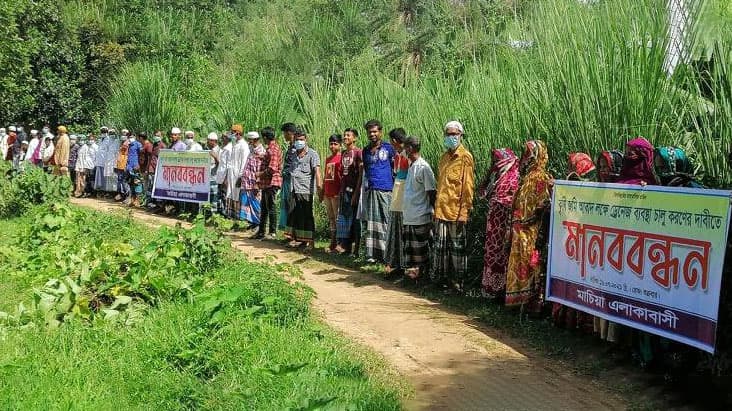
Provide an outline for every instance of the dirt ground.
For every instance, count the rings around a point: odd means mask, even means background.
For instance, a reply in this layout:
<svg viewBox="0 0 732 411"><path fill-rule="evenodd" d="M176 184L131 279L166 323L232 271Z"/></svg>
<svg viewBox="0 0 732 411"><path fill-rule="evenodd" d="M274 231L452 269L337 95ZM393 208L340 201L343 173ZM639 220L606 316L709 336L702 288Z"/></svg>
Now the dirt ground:
<svg viewBox="0 0 732 411"><path fill-rule="evenodd" d="M626 409L628 405L617 395L603 389L598 382L574 375L558 363L540 356L497 331L478 324L468 317L454 313L438 304L413 295L371 275L317 261L307 256L288 250L276 243L250 240L241 235L231 234L233 246L253 259L273 259L278 262L294 264L303 271L303 279L316 293L314 305L327 323L347 336L381 354L414 388L414 397L404 401L404 408L412 410L613 410ZM101 200L74 198L73 203L105 211L120 210L122 206ZM140 210L133 210L133 217L153 225L175 224L177 220L150 214Z"/></svg>

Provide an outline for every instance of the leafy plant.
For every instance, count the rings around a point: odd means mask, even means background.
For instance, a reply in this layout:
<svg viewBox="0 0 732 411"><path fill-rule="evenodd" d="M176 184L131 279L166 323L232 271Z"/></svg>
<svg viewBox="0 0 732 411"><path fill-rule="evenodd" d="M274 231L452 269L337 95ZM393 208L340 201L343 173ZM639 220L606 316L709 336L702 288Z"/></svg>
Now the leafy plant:
<svg viewBox="0 0 732 411"><path fill-rule="evenodd" d="M19 216L35 205L57 202L66 202L71 192L71 182L69 178L51 175L36 167L29 167L25 172L13 175L8 179L0 179L0 217Z"/></svg>

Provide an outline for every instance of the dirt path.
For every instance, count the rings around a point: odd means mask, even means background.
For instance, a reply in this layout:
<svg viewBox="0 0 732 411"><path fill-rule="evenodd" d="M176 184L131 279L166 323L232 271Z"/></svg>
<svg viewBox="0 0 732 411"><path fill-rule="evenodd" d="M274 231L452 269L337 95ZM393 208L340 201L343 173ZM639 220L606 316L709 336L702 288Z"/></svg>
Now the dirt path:
<svg viewBox="0 0 732 411"><path fill-rule="evenodd" d="M618 396L607 393L591 381L571 374L567 369L534 354L494 330L477 325L468 317L452 313L440 305L415 296L371 275L317 261L269 242L252 241L232 234L233 246L255 259L274 257L277 261L295 264L303 270L305 282L316 291L315 305L328 323L348 336L382 354L415 387L415 398L405 402L406 409L451 410L609 410L626 409L626 404ZM121 210L119 205L94 199L74 199L74 203L104 211ZM133 217L155 225L175 224L178 220L157 216L135 209Z"/></svg>

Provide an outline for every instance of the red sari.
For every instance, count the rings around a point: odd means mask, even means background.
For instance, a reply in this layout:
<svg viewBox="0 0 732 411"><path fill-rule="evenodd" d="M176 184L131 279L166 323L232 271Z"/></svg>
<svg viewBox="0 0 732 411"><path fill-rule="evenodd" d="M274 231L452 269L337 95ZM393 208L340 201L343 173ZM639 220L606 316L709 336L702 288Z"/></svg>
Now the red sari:
<svg viewBox="0 0 732 411"><path fill-rule="evenodd" d="M481 184L480 193L482 197L487 197L489 202L486 223L484 266L482 282L484 293L491 296L504 292L506 285L506 268L508 264L511 227L511 222L513 198L518 188L519 178L518 159L510 148L504 149L494 149L492 153L492 166L483 184Z"/></svg>

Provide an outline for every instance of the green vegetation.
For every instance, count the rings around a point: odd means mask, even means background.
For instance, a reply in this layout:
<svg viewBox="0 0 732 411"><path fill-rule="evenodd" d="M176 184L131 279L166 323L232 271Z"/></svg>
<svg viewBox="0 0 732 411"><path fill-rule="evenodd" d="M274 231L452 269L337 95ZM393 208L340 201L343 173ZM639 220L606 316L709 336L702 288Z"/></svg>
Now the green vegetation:
<svg viewBox="0 0 732 411"><path fill-rule="evenodd" d="M309 306L312 291L296 282L296 273L291 267L251 263L235 256L221 236L204 228L201 220L190 231L177 227L150 231L122 217L96 213L59 203L32 209L25 216L3 221L4 234L0 240L0 379L0 408L41 409L105 409L112 405L126 409L147 409L152 405L165 409L277 409L314 410L327 405L339 409L399 409L399 391L386 385L383 365L330 331L312 317Z"/></svg>
<svg viewBox="0 0 732 411"><path fill-rule="evenodd" d="M380 118L387 127L400 126L426 140L426 158L434 164L441 150L440 127L448 118L464 121L481 176L488 167L490 146L510 146L518 150L525 139L546 139L551 150L551 168L561 177L568 152L582 150L594 153L603 148L620 148L629 136L644 135L657 145L677 144L689 149L707 185L724 186L732 183L724 158L732 142L730 125L732 45L730 8L724 1L688 2L694 22L688 37L693 59L668 78L664 70L668 23L667 0L615 1L510 0L430 1L379 0L374 2L302 0L291 1L111 0L68 0L60 2L41 2L45 13L57 15L66 35L54 39L83 54L83 64L65 73L78 73L78 77L64 82L67 87L79 87L79 93L57 93L70 96L78 107L42 104L64 121L84 121L91 127L96 119L133 129L167 129L173 124L203 132L226 129L235 120L252 129L289 120L303 124L312 134L315 147L325 150L327 135L349 126L359 126L368 118ZM22 28L32 9L29 1L13 0L19 5L6 18L21 25L8 24L9 37L0 47L22 50L39 41L14 42L12 38L36 39ZM16 110L0 118L49 119L38 115L39 101L5 106ZM40 94L9 87L37 83L21 81L23 63L18 70L0 75L10 86L6 89L22 99ZM28 64L46 60L28 57ZM38 36L53 34L40 29Z"/></svg>

